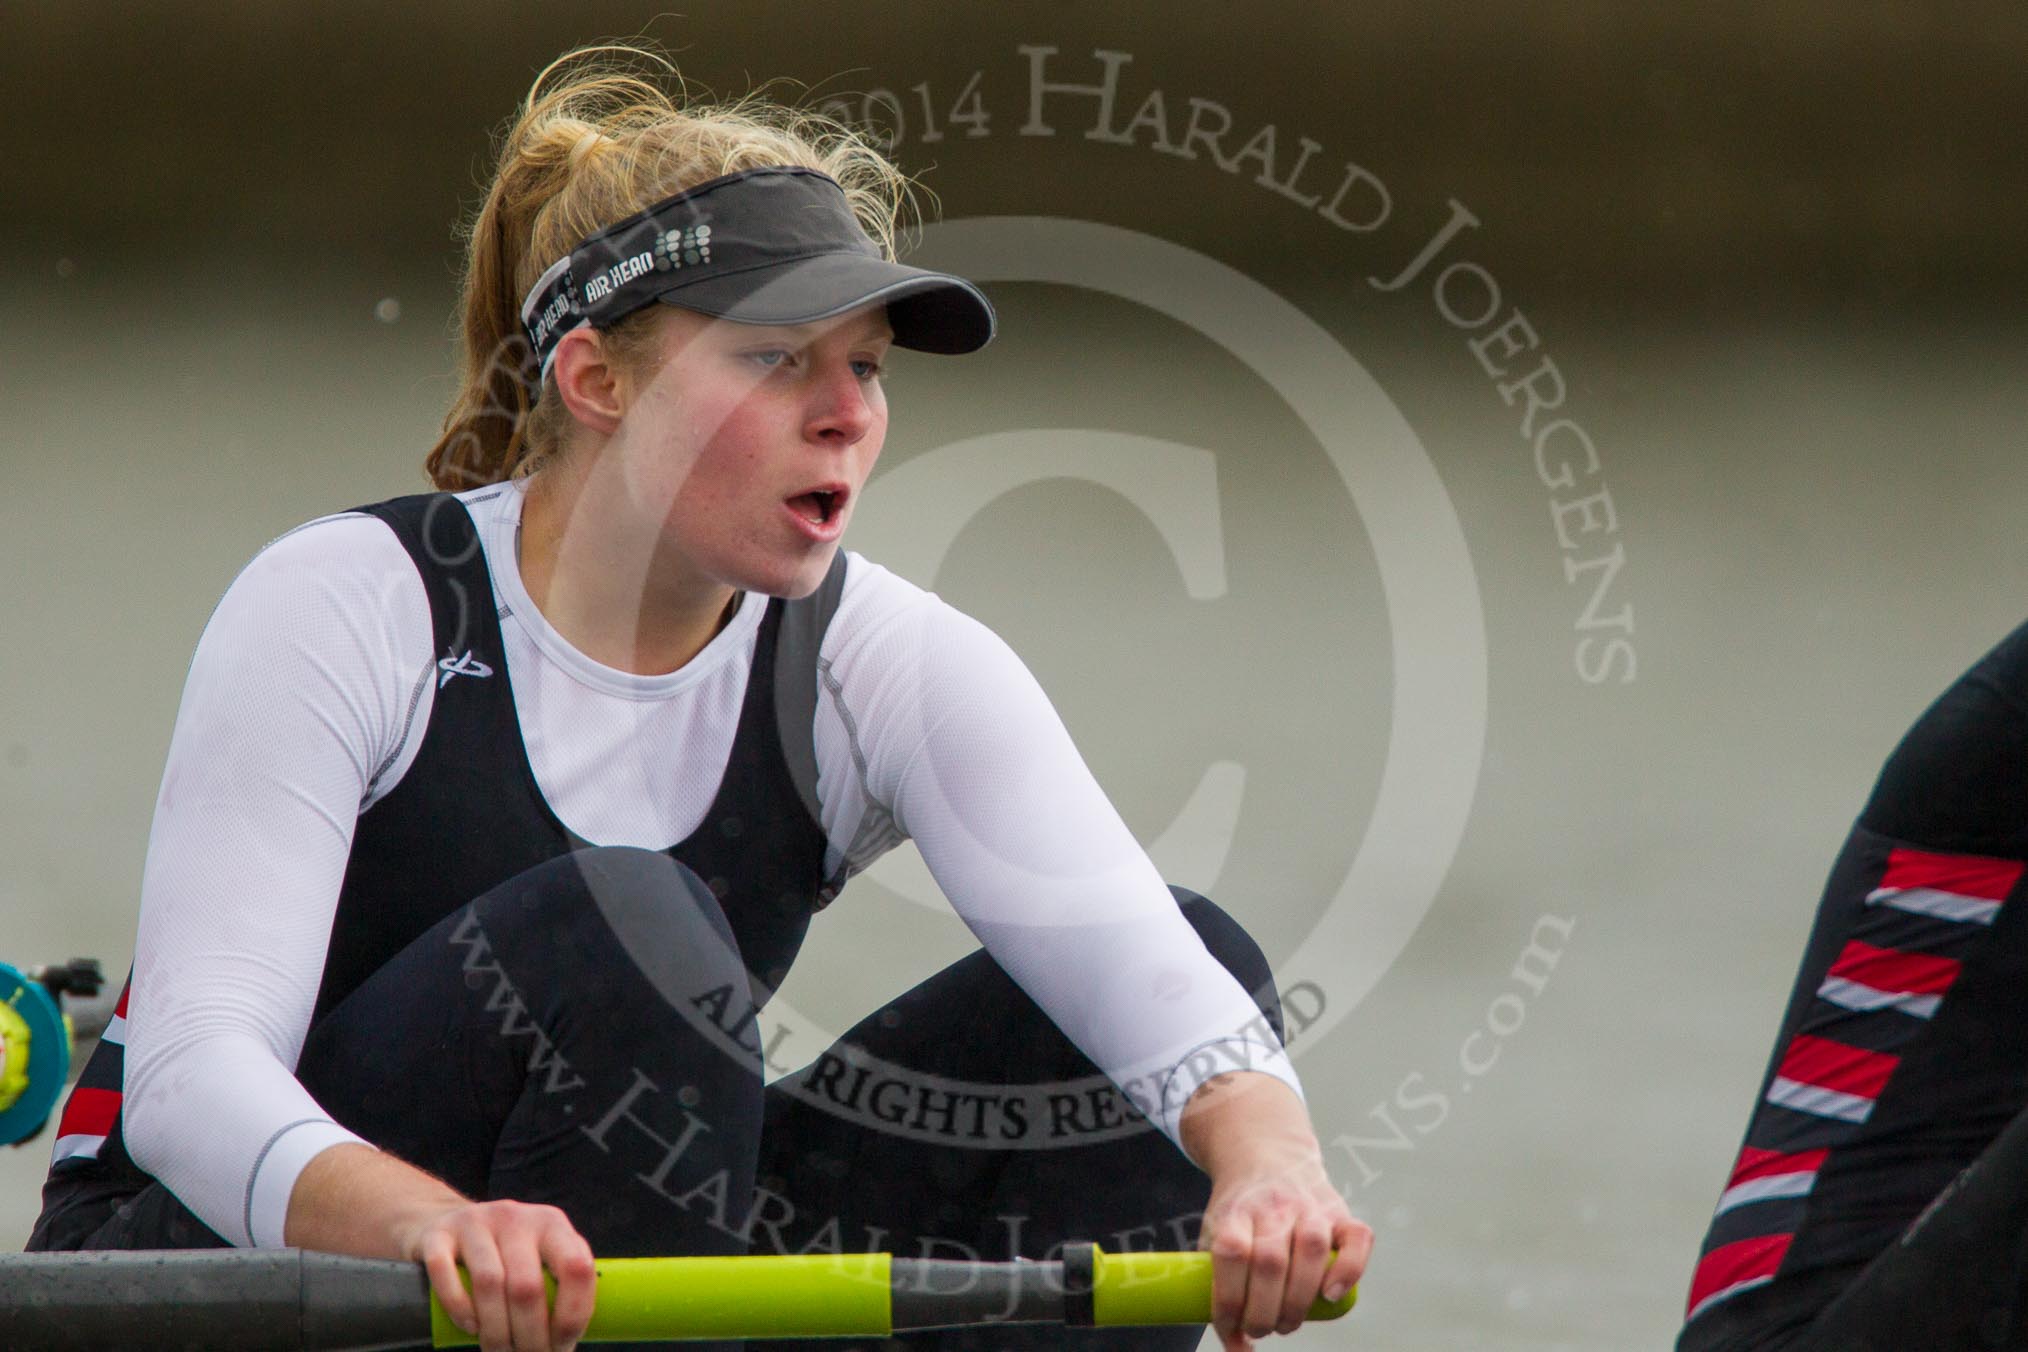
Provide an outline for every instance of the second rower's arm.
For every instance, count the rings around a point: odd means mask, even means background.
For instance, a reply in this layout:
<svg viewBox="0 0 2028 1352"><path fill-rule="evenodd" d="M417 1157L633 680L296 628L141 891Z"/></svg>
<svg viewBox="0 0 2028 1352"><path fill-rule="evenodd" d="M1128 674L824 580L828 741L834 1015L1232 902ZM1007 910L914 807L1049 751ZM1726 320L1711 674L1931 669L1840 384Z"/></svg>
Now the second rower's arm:
<svg viewBox="0 0 2028 1352"><path fill-rule="evenodd" d="M433 1283L453 1316L496 1341L543 1348L571 1340L590 1313L592 1280L561 1281L554 1323L542 1303L540 1256L557 1253L563 1279L577 1260L546 1235L551 1217L526 1215L517 1203L475 1203L343 1129L306 1091L293 1071L311 1019L356 817L408 732L412 701L435 667L430 611L412 563L386 526L368 517L336 517L290 533L261 552L222 597L192 659L149 838L127 1035L123 1119L129 1153L207 1225L236 1246L296 1246L382 1257L423 1257L448 1218L472 1270L498 1257L509 1276L493 1299L469 1303L448 1260L430 1263ZM508 1286L536 1292L533 1301L511 1301ZM474 1219L495 1236L471 1235Z"/></svg>

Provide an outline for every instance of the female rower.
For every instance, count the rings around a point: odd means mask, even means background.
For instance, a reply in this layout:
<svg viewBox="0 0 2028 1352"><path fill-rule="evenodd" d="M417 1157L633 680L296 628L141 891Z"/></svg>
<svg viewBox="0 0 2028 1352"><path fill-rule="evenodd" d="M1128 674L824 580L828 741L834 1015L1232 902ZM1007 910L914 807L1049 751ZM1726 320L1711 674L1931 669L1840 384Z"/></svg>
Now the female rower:
<svg viewBox="0 0 2028 1352"><path fill-rule="evenodd" d="M463 304L464 380L427 466L437 491L318 519L274 541L238 576L205 630L188 677L149 841L134 966L121 1014L66 1108L32 1249L289 1246L421 1261L446 1308L489 1349L571 1347L592 1312L593 1256L878 1248L1039 1256L1075 1237L1142 1249L1202 1245L1215 1255L1214 1323L1227 1349L1299 1324L1311 1302L1358 1279L1371 1241L1329 1182L1286 1051L1268 964L1239 925L1204 898L1167 890L1081 762L1048 702L1012 651L978 623L839 545L888 431L881 372L889 347L968 353L992 337L993 310L970 282L891 261L906 181L850 131L782 106L686 104L591 49L545 70L512 123L470 236ZM847 878L909 837L983 947L874 1014L808 1067L767 1087L754 1017L783 979L812 919ZM1049 1345L1194 1348L1198 1329L1048 1334ZM1062 1089L1078 1094L1069 1138L1041 1107ZM993 1347L1044 1346L1003 1328Z"/></svg>

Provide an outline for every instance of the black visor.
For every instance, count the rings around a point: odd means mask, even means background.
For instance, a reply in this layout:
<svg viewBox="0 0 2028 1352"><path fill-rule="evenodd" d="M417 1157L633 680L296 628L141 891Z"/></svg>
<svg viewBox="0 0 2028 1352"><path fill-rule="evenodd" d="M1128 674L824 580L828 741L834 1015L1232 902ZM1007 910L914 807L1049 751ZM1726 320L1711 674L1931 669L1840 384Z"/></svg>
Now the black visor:
<svg viewBox="0 0 2028 1352"><path fill-rule="evenodd" d="M656 301L747 324L792 325L820 320L884 301L897 346L937 353L960 354L982 348L996 332L993 308L976 286L961 278L889 262L861 228L838 183L818 171L785 166L754 169L711 180L635 214L586 239L540 278L522 305L522 325L543 375L563 334L584 323L603 328Z"/></svg>

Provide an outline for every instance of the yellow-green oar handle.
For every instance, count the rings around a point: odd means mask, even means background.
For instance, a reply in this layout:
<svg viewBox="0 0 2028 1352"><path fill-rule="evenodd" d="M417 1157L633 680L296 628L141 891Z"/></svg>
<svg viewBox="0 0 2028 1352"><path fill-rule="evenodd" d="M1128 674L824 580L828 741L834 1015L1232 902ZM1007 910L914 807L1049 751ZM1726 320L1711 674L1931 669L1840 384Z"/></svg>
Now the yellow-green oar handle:
<svg viewBox="0 0 2028 1352"><path fill-rule="evenodd" d="M1213 1306L1213 1259L1205 1252L1107 1254L1093 1244L1070 1244L1062 1262L970 1262L898 1259L887 1253L783 1256L631 1258L599 1260L594 1313L583 1339L585 1343L868 1336L995 1323L1118 1327L1209 1323ZM453 1324L433 1292L428 1296L435 1347L473 1346L478 1340ZM1349 1312L1356 1300L1356 1287L1339 1301L1313 1301L1308 1319L1335 1319Z"/></svg>
<svg viewBox="0 0 2028 1352"><path fill-rule="evenodd" d="M593 1342L863 1335L890 1334L890 1254L870 1253L740 1257L613 1258L598 1261L595 1309L583 1341ZM433 1293L430 1297L433 1343L437 1347L474 1346L478 1339L457 1327Z"/></svg>
<svg viewBox="0 0 2028 1352"><path fill-rule="evenodd" d="M1095 1326L1135 1326L1209 1323L1213 1296L1213 1257L1207 1252L1132 1252L1113 1254L1096 1249L1092 1301ZM1338 1301L1314 1300L1306 1317L1311 1320L1337 1319L1350 1311L1358 1300L1356 1285Z"/></svg>

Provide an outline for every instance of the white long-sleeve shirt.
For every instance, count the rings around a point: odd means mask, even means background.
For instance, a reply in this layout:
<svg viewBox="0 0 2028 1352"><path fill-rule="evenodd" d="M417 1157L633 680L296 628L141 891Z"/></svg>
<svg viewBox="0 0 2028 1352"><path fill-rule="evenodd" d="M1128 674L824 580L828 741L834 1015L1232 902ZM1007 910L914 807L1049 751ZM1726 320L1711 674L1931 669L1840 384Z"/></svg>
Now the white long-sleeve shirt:
<svg viewBox="0 0 2028 1352"><path fill-rule="evenodd" d="M334 1122L295 1079L357 818L403 779L429 721L438 672L428 600L408 553L379 519L351 513L308 523L266 547L232 584L205 630L188 676L150 836L127 1024L123 1129L130 1154L218 1233L241 1245L279 1246L294 1179L322 1149L359 1138ZM857 555L849 555L842 601L820 648L815 744L827 870L843 861L854 873L910 837L956 910L994 958L1073 1042L1117 1083L1164 1083L1156 1125L1177 1143L1181 1105L1209 1075L1245 1064L1302 1087L1250 997L1206 950L1083 762L1042 690L1004 641L948 604ZM748 595L731 622L679 671L655 676L618 672L575 651L530 602L516 566L522 489L502 484L466 493L493 580L520 728L542 796L568 827L594 843L663 849L693 833L710 805L730 754L764 603ZM1217 1063L1187 1054L1225 1043Z"/></svg>

